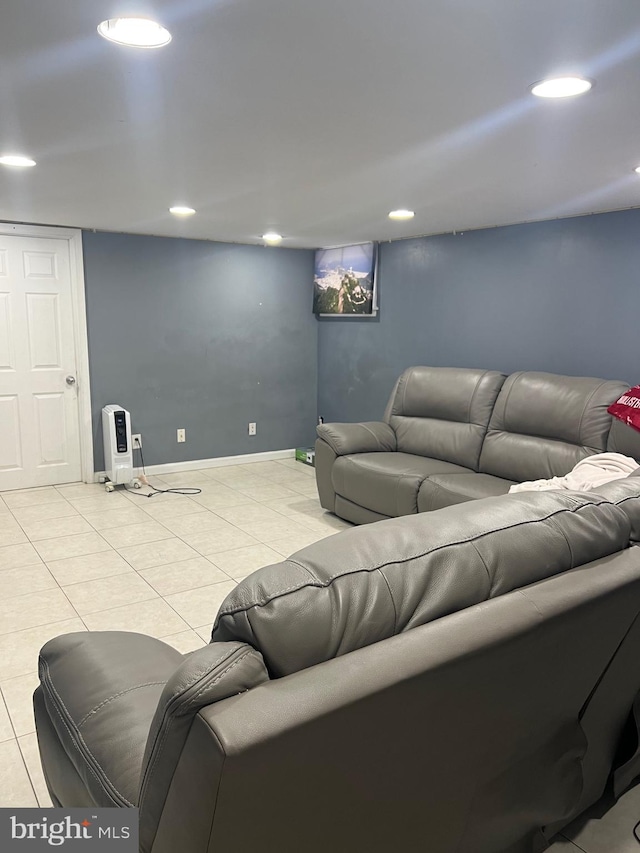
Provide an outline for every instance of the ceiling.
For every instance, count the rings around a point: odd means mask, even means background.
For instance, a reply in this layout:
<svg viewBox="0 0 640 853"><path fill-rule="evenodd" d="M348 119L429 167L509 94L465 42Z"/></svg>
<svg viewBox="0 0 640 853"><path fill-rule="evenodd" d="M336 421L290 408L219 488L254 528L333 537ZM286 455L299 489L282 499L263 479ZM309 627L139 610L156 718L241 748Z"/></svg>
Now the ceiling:
<svg viewBox="0 0 640 853"><path fill-rule="evenodd" d="M26 153L38 161L35 169L0 169L0 220L253 243L268 229L284 234L283 247L313 247L445 232L640 206L640 178L632 170L640 164L640 2L634 0L198 0L3 0L0 12L0 153ZM169 47L144 51L110 44L95 33L99 21L127 13L159 19L174 35ZM560 102L534 98L527 88L539 79L563 73L577 73L597 81L590 94ZM390 222L387 211L403 206L416 211L412 222ZM183 203L198 209L188 221L170 216L168 206Z"/></svg>

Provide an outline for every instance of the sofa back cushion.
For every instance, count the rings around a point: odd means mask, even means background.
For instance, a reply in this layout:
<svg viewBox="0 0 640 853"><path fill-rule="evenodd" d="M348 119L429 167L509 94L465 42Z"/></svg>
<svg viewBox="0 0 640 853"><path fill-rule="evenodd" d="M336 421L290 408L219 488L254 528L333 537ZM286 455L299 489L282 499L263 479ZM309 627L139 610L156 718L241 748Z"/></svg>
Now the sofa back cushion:
<svg viewBox="0 0 640 853"><path fill-rule="evenodd" d="M626 383L583 377L573 377L534 372L519 372L508 377L502 387L494 408L482 449L479 467L481 472L519 482L565 475L582 459L589 455L605 451L612 418L607 412L607 408L625 389Z"/></svg>
<svg viewBox="0 0 640 853"><path fill-rule="evenodd" d="M630 538L630 523L625 511L602 498L584 493L538 492L508 495L452 506L428 513L394 519L344 531L301 550L282 563L262 568L239 583L221 605L212 633L213 641L240 640L260 650L272 677L288 674L387 638L475 604L626 548Z"/></svg>
<svg viewBox="0 0 640 853"><path fill-rule="evenodd" d="M406 453L430 457L476 470L483 441L495 402L505 377L498 372L475 369L441 368L418 366L407 369L397 382L385 412L385 420L396 433L398 450Z"/></svg>

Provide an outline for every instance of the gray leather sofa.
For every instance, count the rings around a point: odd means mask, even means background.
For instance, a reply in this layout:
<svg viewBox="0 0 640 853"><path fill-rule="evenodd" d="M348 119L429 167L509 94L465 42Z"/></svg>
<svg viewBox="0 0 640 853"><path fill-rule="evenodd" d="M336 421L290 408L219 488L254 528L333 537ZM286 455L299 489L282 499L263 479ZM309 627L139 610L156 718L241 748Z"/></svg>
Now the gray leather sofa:
<svg viewBox="0 0 640 853"><path fill-rule="evenodd" d="M317 429L316 475L321 506L349 521L363 523L436 509L465 501L507 493L512 483L565 475L584 457L607 450L612 419L606 410L629 386L623 382L524 371L507 376L494 371L451 368L411 367L402 374L392 392L382 422L321 424ZM632 456L640 461L640 433L619 439Z"/></svg>
<svg viewBox="0 0 640 853"><path fill-rule="evenodd" d="M66 807L139 807L143 853L218 853L222 850L294 853L421 851L440 853L538 853L557 831L599 798L608 783L621 792L640 771L632 706L640 691L640 548L629 546L640 538L640 478L634 476L594 494L549 492L494 497L348 530L306 548L281 563L261 569L238 584L219 609L210 644L185 656L159 640L132 633L74 633L55 638L41 649L40 685L34 696L37 731L45 777L54 803Z"/></svg>

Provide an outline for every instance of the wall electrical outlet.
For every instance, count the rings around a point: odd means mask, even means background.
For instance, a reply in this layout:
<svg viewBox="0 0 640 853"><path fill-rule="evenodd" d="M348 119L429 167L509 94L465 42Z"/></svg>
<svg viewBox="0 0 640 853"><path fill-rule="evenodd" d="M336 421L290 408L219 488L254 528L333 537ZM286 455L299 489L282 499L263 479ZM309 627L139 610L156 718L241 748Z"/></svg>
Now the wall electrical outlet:
<svg viewBox="0 0 640 853"><path fill-rule="evenodd" d="M184 429L177 429L177 441L178 443L182 443L186 441L186 430Z"/></svg>
<svg viewBox="0 0 640 853"><path fill-rule="evenodd" d="M256 435L257 429L257 424L254 422L250 422L248 425L248 434L251 436Z"/></svg>
<svg viewBox="0 0 640 853"><path fill-rule="evenodd" d="M141 434L132 434L132 445L134 450L137 448L141 448L142 446L142 438Z"/></svg>

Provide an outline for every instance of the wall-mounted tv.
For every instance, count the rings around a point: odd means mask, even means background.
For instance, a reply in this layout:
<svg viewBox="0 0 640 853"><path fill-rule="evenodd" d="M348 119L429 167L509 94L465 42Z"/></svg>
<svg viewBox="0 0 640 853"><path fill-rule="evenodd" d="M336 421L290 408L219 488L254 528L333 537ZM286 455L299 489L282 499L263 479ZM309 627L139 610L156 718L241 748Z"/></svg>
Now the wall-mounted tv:
<svg viewBox="0 0 640 853"><path fill-rule="evenodd" d="M376 256L376 244L371 242L335 248L316 250L315 262L313 312L320 316L374 316L377 312L377 299L375 278Z"/></svg>

